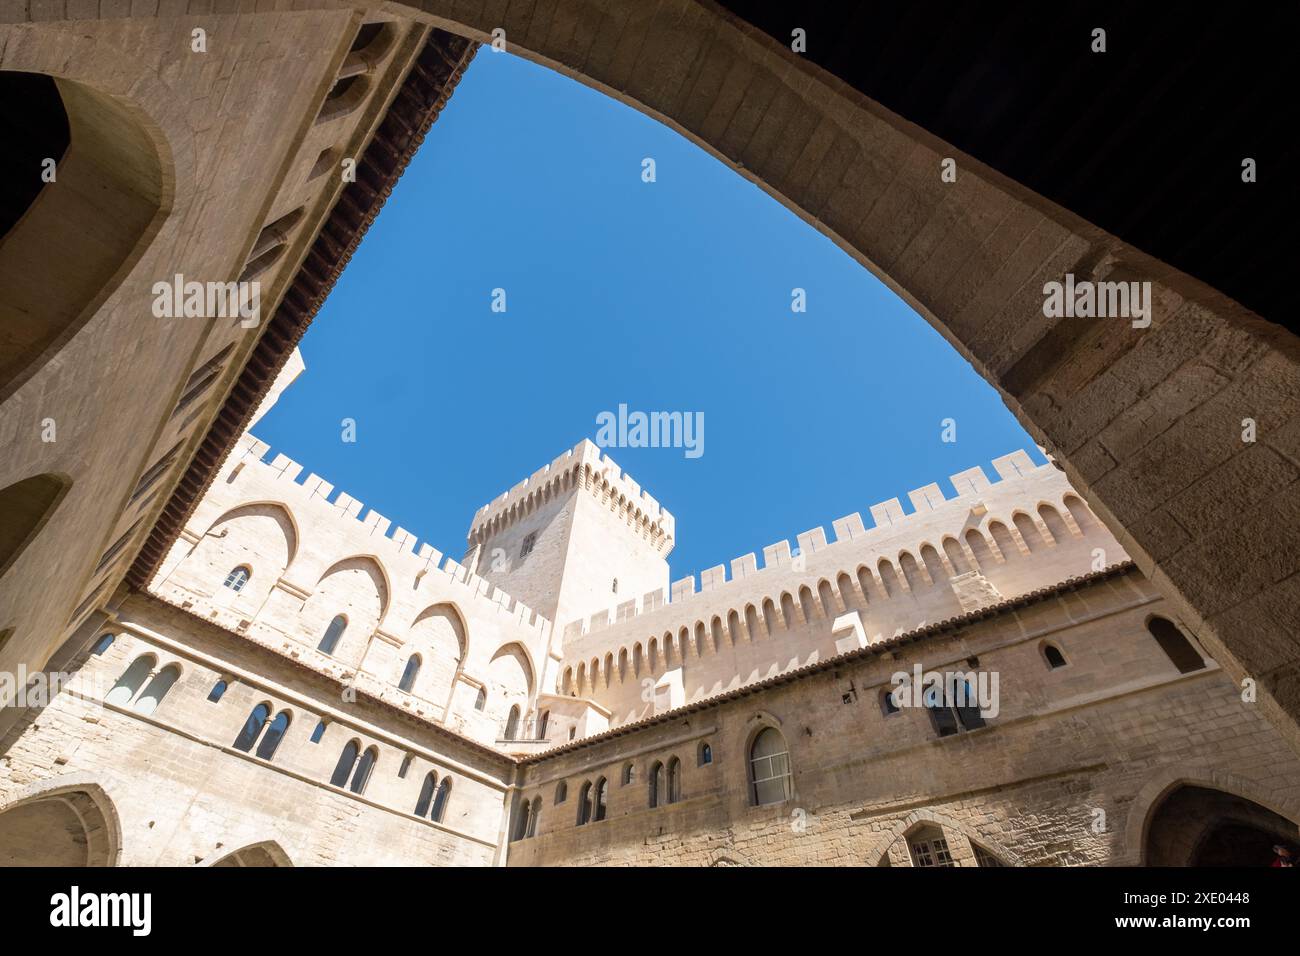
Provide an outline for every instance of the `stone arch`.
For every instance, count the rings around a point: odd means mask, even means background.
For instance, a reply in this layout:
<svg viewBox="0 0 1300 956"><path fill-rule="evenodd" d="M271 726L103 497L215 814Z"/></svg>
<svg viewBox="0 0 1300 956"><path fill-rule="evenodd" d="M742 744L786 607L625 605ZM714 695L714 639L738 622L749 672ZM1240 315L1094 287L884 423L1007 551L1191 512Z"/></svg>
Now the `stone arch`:
<svg viewBox="0 0 1300 956"><path fill-rule="evenodd" d="M121 826L115 805L100 783L81 775L65 775L21 790L0 804L0 866L115 866L121 861Z"/></svg>
<svg viewBox="0 0 1300 956"><path fill-rule="evenodd" d="M8 571L40 533L60 505L72 483L65 474L46 473L28 477L0 489L0 577Z"/></svg>
<svg viewBox="0 0 1300 956"><path fill-rule="evenodd" d="M904 839L921 827L930 826L961 833L972 844L977 843L998 857L1006 866L1026 866L1023 858L999 842L979 834L966 825L949 816L927 808L918 808L895 822L884 832L876 835L869 845L864 857L865 866L881 866L891 848L898 840Z"/></svg>
<svg viewBox="0 0 1300 956"><path fill-rule="evenodd" d="M335 562L321 575L311 596L304 603L300 620L313 647L335 616L342 615L347 619L347 627L333 653L336 658L346 661L359 661L371 636L380 625L387 612L391 590L387 575L382 566L372 555L357 555Z"/></svg>
<svg viewBox="0 0 1300 956"><path fill-rule="evenodd" d="M535 685L535 671L530 655L521 643L514 641L504 644L495 651L489 663L486 680L490 704L490 714L499 724L504 721L512 705L518 705L522 711L533 696ZM599 679L598 667L593 667L586 677L593 692ZM579 671L581 681L582 670L580 666Z"/></svg>
<svg viewBox="0 0 1300 956"><path fill-rule="evenodd" d="M174 572L172 576L183 576L188 585L210 591L254 612L262 606L277 581L285 575L297 554L300 540L299 525L288 506L277 501L259 501L243 504L227 511L211 523L198 542ZM218 587L231 569L243 564L251 569L250 579L238 593L223 594Z"/></svg>
<svg viewBox="0 0 1300 956"><path fill-rule="evenodd" d="M452 601L441 601L426 608L417 614L408 631L402 654L404 660L414 652L420 653L423 661L413 692L439 702L447 699L464 669L469 653L468 632L464 615Z"/></svg>
<svg viewBox="0 0 1300 956"><path fill-rule="evenodd" d="M245 846L237 850L228 853L208 865L212 867L292 867L293 863L288 855L275 840L267 840Z"/></svg>
<svg viewBox="0 0 1300 956"><path fill-rule="evenodd" d="M58 106L66 116L66 147L58 152L55 181L43 185L0 241L0 326L6 330L6 347L0 360L0 402L9 397L63 348L96 314L137 265L171 211L174 184L170 149L156 126L130 101L63 75L0 70L0 87L25 87L26 96L8 88L0 97L9 113ZM13 125L31 126L17 116Z"/></svg>
<svg viewBox="0 0 1300 956"><path fill-rule="evenodd" d="M1181 788L1189 787L1215 791L1247 801L1291 822L1300 836L1300 794L1268 792L1258 784L1238 774L1201 765L1180 764L1162 769L1153 774L1135 796L1130 804L1125 822L1120 851L1122 856L1113 862L1122 865L1146 865L1148 831L1155 814L1166 799Z"/></svg>

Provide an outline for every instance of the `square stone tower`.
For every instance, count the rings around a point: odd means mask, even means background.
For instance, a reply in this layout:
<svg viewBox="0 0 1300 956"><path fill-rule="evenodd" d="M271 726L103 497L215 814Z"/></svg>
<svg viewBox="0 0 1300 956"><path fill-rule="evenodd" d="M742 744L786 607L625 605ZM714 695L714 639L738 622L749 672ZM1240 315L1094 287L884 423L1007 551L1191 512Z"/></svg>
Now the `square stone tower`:
<svg viewBox="0 0 1300 956"><path fill-rule="evenodd" d="M470 526L465 566L553 621L559 628L570 622L658 591L666 596L670 574L666 558L674 544L674 518L591 442L585 440L480 510Z"/></svg>

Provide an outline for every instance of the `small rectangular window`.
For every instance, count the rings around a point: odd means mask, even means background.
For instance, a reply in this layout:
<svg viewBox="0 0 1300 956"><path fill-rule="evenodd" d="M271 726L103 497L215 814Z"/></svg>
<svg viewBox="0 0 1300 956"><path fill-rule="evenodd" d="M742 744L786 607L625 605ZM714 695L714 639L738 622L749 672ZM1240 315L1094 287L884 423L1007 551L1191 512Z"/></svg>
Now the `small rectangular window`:
<svg viewBox="0 0 1300 956"><path fill-rule="evenodd" d="M524 557L531 553L535 545L537 536L537 532L530 532L523 540L520 551L520 558Z"/></svg>

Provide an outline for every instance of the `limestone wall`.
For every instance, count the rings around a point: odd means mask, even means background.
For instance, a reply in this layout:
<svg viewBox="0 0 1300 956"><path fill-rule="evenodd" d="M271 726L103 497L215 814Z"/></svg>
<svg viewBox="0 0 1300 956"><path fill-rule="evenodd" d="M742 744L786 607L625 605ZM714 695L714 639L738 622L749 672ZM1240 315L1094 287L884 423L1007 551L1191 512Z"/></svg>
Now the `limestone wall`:
<svg viewBox="0 0 1300 956"><path fill-rule="evenodd" d="M976 865L972 840L1008 864L1118 864L1138 862L1146 813L1167 788L1180 780L1205 781L1272 807L1293 806L1300 761L1263 714L1211 660L1202 670L1181 674L1144 627L1148 618L1170 610L1140 573L1130 572L954 630L890 646L793 679L684 710L528 760L517 804L542 799L537 836L510 843L510 865L559 864L866 864L910 865L903 834L921 826L939 826L959 865ZM887 714L880 701L895 672L910 671L915 663L934 671L957 670L999 675L999 712L982 728L939 738L925 709L907 707ZM772 806L754 806L747 747L761 727L777 727L787 744L793 772L793 796ZM676 757L683 767L679 802L649 808L648 768ZM577 797L584 781L609 780L607 819L577 826ZM1065 655L1066 667L1049 668L1042 649L1049 641ZM699 764L700 745L708 742L713 763ZM635 782L622 786L624 768L631 764ZM554 802L561 781L568 799Z"/></svg>
<svg viewBox="0 0 1300 956"><path fill-rule="evenodd" d="M266 462L267 445L246 435L194 512L150 587L156 595L334 678L349 680L420 717L444 724L488 744L500 738L512 706L528 718L547 654L551 623L479 577L407 532L372 510L362 516L363 504L313 474L300 483L301 467L282 455ZM331 654L318 649L332 621L342 615L347 624ZM409 694L398 687L409 659L418 654L422 662ZM229 573L242 566L251 574L238 592L225 584ZM475 706L482 690L487 696L482 711Z"/></svg>
<svg viewBox="0 0 1300 956"><path fill-rule="evenodd" d="M494 860L503 811L503 794L513 771L510 760L367 697L346 698L343 684L144 595L131 598L102 633L117 635L103 655L90 654L65 692L10 733L10 744L0 763L0 807L68 784L105 793L118 821L119 862L126 865L206 865L239 848L271 841L296 865L487 865ZM292 716L288 730L269 759L233 747L250 712L263 701ZM119 697L112 688L133 663L148 656L152 676L177 666L181 676L150 713L141 702L149 683L134 698ZM378 750L378 758L362 795L328 783L343 749L351 739ZM427 773L452 783L441 823L414 814ZM229 683L219 702L207 699L218 679ZM327 727L318 743L310 738L322 719Z"/></svg>
<svg viewBox="0 0 1300 956"><path fill-rule="evenodd" d="M1127 560L1127 555L1109 532L1093 517L1061 472L1049 465L1036 467L1023 451L994 461L1001 480L993 484L978 466L951 477L958 496L946 499L936 483L909 493L915 511L905 515L896 498L871 507L875 527L867 529L857 513L835 521L833 542L820 527L799 535L797 556L786 541L765 547L762 569L752 553L733 560L729 580L722 565L704 572L697 592L694 576L675 582L671 604L654 594L565 627L560 692L590 698L611 711L613 724L639 719L673 702L652 690L665 674L680 670L684 701L697 700L837 653L831 623L846 611L858 613L869 643Z"/></svg>

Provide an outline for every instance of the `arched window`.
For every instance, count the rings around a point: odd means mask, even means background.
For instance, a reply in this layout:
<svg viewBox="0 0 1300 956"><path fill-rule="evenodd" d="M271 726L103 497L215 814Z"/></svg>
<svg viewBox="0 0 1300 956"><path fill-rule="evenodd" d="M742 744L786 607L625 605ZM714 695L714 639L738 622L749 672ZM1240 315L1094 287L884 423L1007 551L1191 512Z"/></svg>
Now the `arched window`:
<svg viewBox="0 0 1300 956"><path fill-rule="evenodd" d="M614 578L612 582L612 593L617 594L618 592L618 579Z"/></svg>
<svg viewBox="0 0 1300 956"><path fill-rule="evenodd" d="M900 708L894 697L894 688L883 688L880 692L879 696L880 708L883 716L890 716L900 712Z"/></svg>
<svg viewBox="0 0 1300 956"><path fill-rule="evenodd" d="M624 765L622 770L621 781L621 785L625 786L634 782L635 774L635 767L633 763L629 762Z"/></svg>
<svg viewBox="0 0 1300 956"><path fill-rule="evenodd" d="M444 777L438 787L431 815L432 821L442 823L450 797L452 782L451 777Z"/></svg>
<svg viewBox="0 0 1300 956"><path fill-rule="evenodd" d="M596 822L606 819L608 788L607 781L603 776L597 782L594 788L594 807L593 818Z"/></svg>
<svg viewBox="0 0 1300 956"><path fill-rule="evenodd" d="M512 842L524 839L528 834L531 825L530 821L532 808L530 801L525 800L521 802L511 838Z"/></svg>
<svg viewBox="0 0 1300 956"><path fill-rule="evenodd" d="M536 835L540 828L540 817L542 809L542 800L540 796L536 796L533 800L529 817L528 826L525 837L530 838Z"/></svg>
<svg viewBox="0 0 1300 956"><path fill-rule="evenodd" d="M228 687L227 682L219 678L212 688L207 698L208 702L219 702L222 698Z"/></svg>
<svg viewBox="0 0 1300 956"><path fill-rule="evenodd" d="M561 780L557 785L555 791L553 803L557 805L564 803L567 798L567 783Z"/></svg>
<svg viewBox="0 0 1300 956"><path fill-rule="evenodd" d="M289 726L291 720L288 710L279 713L268 727L257 748L256 756L266 761L271 761Z"/></svg>
<svg viewBox="0 0 1300 956"><path fill-rule="evenodd" d="M429 772L424 779L415 808L415 815L423 818L429 813L436 787L436 778L434 772Z"/></svg>
<svg viewBox="0 0 1300 956"><path fill-rule="evenodd" d="M503 733L503 739L509 741L515 740L517 735L520 716L520 710L518 705L512 705L508 714Z"/></svg>
<svg viewBox="0 0 1300 956"><path fill-rule="evenodd" d="M1054 669L1066 666L1067 662L1062 652L1055 645L1048 643L1043 646L1043 655L1050 669Z"/></svg>
<svg viewBox="0 0 1300 956"><path fill-rule="evenodd" d="M149 653L138 658L132 663L118 680L105 699L106 703L124 706L130 703L135 697L153 669L157 662L155 657Z"/></svg>
<svg viewBox="0 0 1300 956"><path fill-rule="evenodd" d="M653 809L663 804L664 800L663 778L664 772L662 763L656 761L650 769L647 781L648 789L648 806Z"/></svg>
<svg viewBox="0 0 1300 956"><path fill-rule="evenodd" d="M482 711L486 708L487 698L486 689L480 686L474 704L474 709L478 711Z"/></svg>
<svg viewBox="0 0 1300 956"><path fill-rule="evenodd" d="M399 683L399 689L406 692L410 692L413 687L421 665L421 657L417 654L412 654L406 665Z"/></svg>
<svg viewBox="0 0 1300 956"><path fill-rule="evenodd" d="M667 802L671 804L679 801L681 797L681 767L679 758L672 757L667 766Z"/></svg>
<svg viewBox="0 0 1300 956"><path fill-rule="evenodd" d="M590 821L592 814L592 786L589 780L581 786L577 808L576 825L580 826L584 825Z"/></svg>
<svg viewBox="0 0 1300 956"><path fill-rule="evenodd" d="M92 656L101 656L113 643L115 639L115 635L111 634L103 634L95 643L92 652Z"/></svg>
<svg viewBox="0 0 1300 956"><path fill-rule="evenodd" d="M966 680L958 680L954 675L943 682L933 681L926 685L923 695L923 702L938 736L943 737L958 733L963 730L974 730L984 726L985 722L981 714L977 693Z"/></svg>
<svg viewBox="0 0 1300 956"><path fill-rule="evenodd" d="M330 780L331 785L338 787L346 786L355 764L360 750L359 743L355 740L351 740L345 746Z"/></svg>
<svg viewBox="0 0 1300 956"><path fill-rule="evenodd" d="M1171 621L1161 617L1153 617L1147 624L1148 631L1155 639L1169 660L1173 663L1180 673L1188 673L1203 669L1206 665L1204 659L1191 643Z"/></svg>
<svg viewBox="0 0 1300 956"><path fill-rule="evenodd" d="M711 746L708 742L702 742L699 747L698 756L698 765L703 766L712 764L713 760L713 756Z"/></svg>
<svg viewBox="0 0 1300 956"><path fill-rule="evenodd" d="M537 736L537 740L545 740L547 736L547 732L549 723L549 710L543 710L538 721Z"/></svg>
<svg viewBox="0 0 1300 956"><path fill-rule="evenodd" d="M759 806L783 802L792 797L792 779L788 751L783 737L775 727L767 727L758 733L751 744L749 759L753 802Z"/></svg>
<svg viewBox="0 0 1300 956"><path fill-rule="evenodd" d="M349 788L352 792L359 795L364 793L374 767L377 762L378 754L377 748L372 746L365 751L358 763Z"/></svg>
<svg viewBox="0 0 1300 956"><path fill-rule="evenodd" d="M405 778L410 767L413 762L413 756L410 754L406 754L400 766L398 775L399 779L405 779Z"/></svg>
<svg viewBox="0 0 1300 956"><path fill-rule="evenodd" d="M69 480L53 474L43 474L26 478L0 489L0 575L7 571L45 527L64 497L71 484ZM0 356L0 388L4 387L9 348L14 336L7 336L5 354ZM0 258L0 285L3 281L3 264ZM0 315L9 318L2 310L7 303L0 302Z"/></svg>
<svg viewBox="0 0 1300 956"><path fill-rule="evenodd" d="M929 826L917 831L907 839L914 866L926 868L955 867L945 836L937 827Z"/></svg>
<svg viewBox="0 0 1300 956"><path fill-rule="evenodd" d="M981 845L972 841L971 844L975 856L976 862L979 867L1004 867L1005 865L1001 859Z"/></svg>
<svg viewBox="0 0 1300 956"><path fill-rule="evenodd" d="M333 654L346 627L347 623L346 616L338 615L329 624L321 641L317 649L327 654Z"/></svg>
<svg viewBox="0 0 1300 956"><path fill-rule="evenodd" d="M319 720L310 737L310 742L314 744L319 742L323 737L326 730L326 724L324 720Z"/></svg>
<svg viewBox="0 0 1300 956"><path fill-rule="evenodd" d="M149 715L153 713L174 684L179 679L181 672L179 667L173 664L166 667L153 678L135 703L134 710L143 715Z"/></svg>
<svg viewBox="0 0 1300 956"><path fill-rule="evenodd" d="M246 566L241 565L231 570L225 579L224 586L236 592L241 591L251 576L251 570Z"/></svg>
<svg viewBox="0 0 1300 956"><path fill-rule="evenodd" d="M251 712L233 744L234 749L244 752L251 751L270 715L271 709L270 705L266 703L259 703Z"/></svg>

